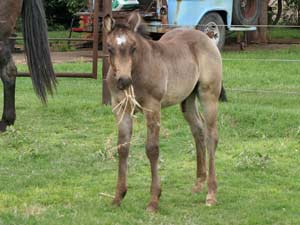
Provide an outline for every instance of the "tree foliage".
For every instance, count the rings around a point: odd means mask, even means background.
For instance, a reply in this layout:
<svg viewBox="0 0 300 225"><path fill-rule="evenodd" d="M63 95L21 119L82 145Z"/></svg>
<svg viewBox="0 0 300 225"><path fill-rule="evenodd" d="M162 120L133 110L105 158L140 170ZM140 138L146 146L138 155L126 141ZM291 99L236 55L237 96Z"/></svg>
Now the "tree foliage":
<svg viewBox="0 0 300 225"><path fill-rule="evenodd" d="M45 0L44 2L49 26L62 25L66 26L70 25L71 20L74 14L75 13L86 6L86 1L82 0Z"/></svg>
<svg viewBox="0 0 300 225"><path fill-rule="evenodd" d="M290 5L300 6L300 0L286 0L287 4Z"/></svg>
<svg viewBox="0 0 300 225"><path fill-rule="evenodd" d="M294 20L298 23L296 24L300 25L300 0L285 0L286 4L287 2L288 7L295 9L296 13L294 14L296 14Z"/></svg>

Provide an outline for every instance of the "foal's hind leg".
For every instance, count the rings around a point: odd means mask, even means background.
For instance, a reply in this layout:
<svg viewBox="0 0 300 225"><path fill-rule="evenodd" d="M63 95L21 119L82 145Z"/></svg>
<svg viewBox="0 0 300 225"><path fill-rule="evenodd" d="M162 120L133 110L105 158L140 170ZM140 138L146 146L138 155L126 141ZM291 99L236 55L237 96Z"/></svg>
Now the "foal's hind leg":
<svg viewBox="0 0 300 225"><path fill-rule="evenodd" d="M196 183L192 190L194 193L199 192L202 190L205 184L206 179L207 175L206 170L206 153L205 142L204 125L202 119L199 115L198 108L196 100L196 94L194 91L190 96L181 103L181 109L187 122L188 122L193 136L195 141L196 146L197 166L197 172L196 174L197 178Z"/></svg>
<svg viewBox="0 0 300 225"><path fill-rule="evenodd" d="M118 125L118 148L119 160L118 177L116 191L115 196L113 202L114 205L120 205L122 200L125 196L127 192L127 162L129 151L130 144L132 133L132 119L130 113L124 113L126 114L122 117L120 114L116 115L116 119L119 124Z"/></svg>
<svg viewBox="0 0 300 225"><path fill-rule="evenodd" d="M217 110L219 91L218 93L218 88L209 89L205 88L201 88L200 84L200 99L203 107L206 132L206 144L209 156L209 163L208 186L208 193L206 199L206 205L210 206L216 203L217 183L216 175L215 170L215 153L218 141L217 120Z"/></svg>
<svg viewBox="0 0 300 225"><path fill-rule="evenodd" d="M0 132L4 132L5 131L7 126L15 124L14 123L16 118L15 107L15 85L17 70L15 65L10 55L9 54L8 63L4 64L0 72L1 79L3 83L4 97L4 105L2 118L0 122Z"/></svg>

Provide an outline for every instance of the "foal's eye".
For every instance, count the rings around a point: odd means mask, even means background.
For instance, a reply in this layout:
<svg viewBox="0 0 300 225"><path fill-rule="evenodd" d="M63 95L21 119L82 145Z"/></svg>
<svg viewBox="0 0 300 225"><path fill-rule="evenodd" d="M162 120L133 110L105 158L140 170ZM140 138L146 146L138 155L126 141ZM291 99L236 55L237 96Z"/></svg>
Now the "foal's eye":
<svg viewBox="0 0 300 225"><path fill-rule="evenodd" d="M132 55L134 52L135 54L136 48L136 47L132 47L130 51Z"/></svg>
<svg viewBox="0 0 300 225"><path fill-rule="evenodd" d="M108 47L108 51L110 55L113 55L114 51L114 49L112 47Z"/></svg>

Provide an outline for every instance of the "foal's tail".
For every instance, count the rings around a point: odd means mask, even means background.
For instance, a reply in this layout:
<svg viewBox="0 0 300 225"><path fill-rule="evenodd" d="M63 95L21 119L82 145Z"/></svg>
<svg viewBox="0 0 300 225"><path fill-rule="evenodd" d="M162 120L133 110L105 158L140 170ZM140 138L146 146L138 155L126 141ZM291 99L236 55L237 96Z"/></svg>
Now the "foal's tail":
<svg viewBox="0 0 300 225"><path fill-rule="evenodd" d="M48 40L47 33L47 26L45 14L42 0L23 0L23 7L22 11L23 31L25 48L28 64L32 79L34 89L36 93L45 104L47 100L47 92L52 95L53 91L56 87L56 80L52 64L51 59Z"/></svg>
<svg viewBox="0 0 300 225"><path fill-rule="evenodd" d="M223 102L227 102L228 101L225 89L223 83L222 84L221 92L219 97L219 101Z"/></svg>

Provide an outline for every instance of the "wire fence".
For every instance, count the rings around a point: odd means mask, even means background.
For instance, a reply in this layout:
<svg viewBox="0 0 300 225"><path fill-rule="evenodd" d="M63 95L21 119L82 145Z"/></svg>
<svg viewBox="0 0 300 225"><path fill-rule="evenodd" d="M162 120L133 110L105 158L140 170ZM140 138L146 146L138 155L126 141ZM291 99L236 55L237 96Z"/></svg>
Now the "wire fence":
<svg viewBox="0 0 300 225"><path fill-rule="evenodd" d="M246 93L261 94L267 94L274 95L272 94L281 95L287 95L300 96L300 91L280 91L272 89L266 90L268 89L251 89L233 88L226 88L227 91L236 92Z"/></svg>
<svg viewBox="0 0 300 225"><path fill-rule="evenodd" d="M245 28L254 27L271 28L299 28L300 30L300 25L264 25L260 24L246 25L235 25L217 24L213 24L213 26L222 27L232 27ZM145 25L153 27L162 27L179 28L188 28L203 27L207 27L207 25L203 24L204 25L199 24L195 26L196 25L182 25L166 24L151 24L145 23Z"/></svg>
<svg viewBox="0 0 300 225"><path fill-rule="evenodd" d="M226 61L239 61L256 62L278 62L295 63L300 63L300 59L268 59L252 58L224 58L221 60ZM300 55L300 52L299 53Z"/></svg>
<svg viewBox="0 0 300 225"><path fill-rule="evenodd" d="M253 62L276 63L291 63L293 66L298 63L300 67L300 58L292 59L268 58L232 58L224 57L222 60L225 62ZM265 94L270 95L274 94L279 95L287 95L300 96L300 91L282 91L271 89L259 89L235 88L225 87L227 91L232 92L244 93L261 94ZM300 25L261 25L257 24L251 25L219 25L215 24L214 26L222 27L245 28L254 27L261 28L282 29L286 28L295 29L299 30L299 38L294 38L295 42L287 44L300 44ZM190 28L194 29L195 26L179 26L172 24L162 24L156 25L147 24L147 26L152 26L166 28L166 27L173 28ZM82 38L50 38L50 41L58 41L56 40L65 41L92 41L92 39ZM17 40L21 40L22 38L11 37L11 39ZM207 25L197 25L196 27L203 27ZM241 32L247 32L247 30L241 30ZM238 31L237 29L233 31ZM300 51L299 54L300 56Z"/></svg>

